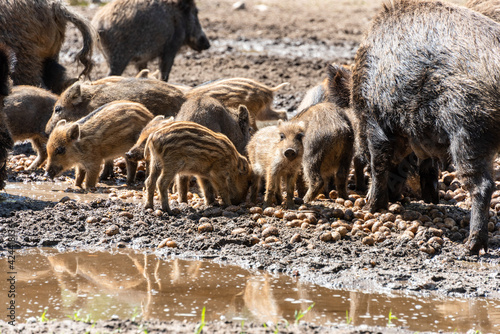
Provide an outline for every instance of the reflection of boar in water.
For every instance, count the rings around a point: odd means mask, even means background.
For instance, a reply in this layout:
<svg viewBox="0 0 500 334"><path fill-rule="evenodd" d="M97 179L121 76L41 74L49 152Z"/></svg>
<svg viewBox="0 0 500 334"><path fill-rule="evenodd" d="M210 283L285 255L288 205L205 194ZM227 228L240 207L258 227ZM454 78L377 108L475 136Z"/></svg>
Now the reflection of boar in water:
<svg viewBox="0 0 500 334"><path fill-rule="evenodd" d="M148 62L158 57L160 58L160 68L163 80L168 81L169 74L173 64L175 56L181 46L187 45L198 52L209 48L210 44L198 21L198 10L193 0L116 0L102 7L96 14L92 23L98 31L100 39L110 70L109 75L121 75L130 61L135 62L138 70L146 68Z"/></svg>
<svg viewBox="0 0 500 334"><path fill-rule="evenodd" d="M59 97L47 90L37 87L20 85L13 87L11 94L4 99L4 111L6 115L8 126L14 141L19 141L29 139L33 147L37 153L37 157L28 168L29 170L38 168L47 158L46 148L45 147L48 137L45 131L45 125L51 116L54 105Z"/></svg>
<svg viewBox="0 0 500 334"><path fill-rule="evenodd" d="M88 76L92 68L92 62L91 58L93 38L88 24L85 19L68 9L62 1L48 0L23 0L7 1L0 1L0 41L12 48L17 58L17 64L12 75L14 85L26 85L41 86L49 89L58 94L66 87L65 68L58 63L59 55L64 39L67 21L72 23L82 32L84 46L77 55L78 59L84 66L81 75Z"/></svg>
<svg viewBox="0 0 500 334"><path fill-rule="evenodd" d="M488 212L495 185L492 178L493 162L500 147L500 93L497 80L500 76L500 25L480 14L469 9L444 2L399 0L387 5L374 19L371 27L356 54L352 80L353 109L366 127L371 160L372 181L368 197L368 206L371 212L388 207L389 171L400 163L409 151L413 150L419 159L451 157L459 175L472 200L470 230L467 245L470 251L476 254L488 248Z"/></svg>
<svg viewBox="0 0 500 334"><path fill-rule="evenodd" d="M14 144L7 126L7 121L4 113L2 107L4 103L4 98L10 93L10 82L9 75L14 67L15 59L14 55L9 48L2 44L0 44L0 190L5 187L5 180L7 176L6 169L6 162L8 153L7 151L12 148Z"/></svg>
<svg viewBox="0 0 500 334"><path fill-rule="evenodd" d="M75 185L80 187L85 177L86 181L86 190L95 187L101 164L104 159L110 159L122 155L134 145L142 129L154 117L142 104L126 101L116 101L105 105L76 122L59 121L50 135L47 144L48 159L46 168L47 176L53 178L71 167L76 165ZM130 184L134 181L137 164L127 160L127 183Z"/></svg>
<svg viewBox="0 0 500 334"><path fill-rule="evenodd" d="M145 152L145 158L150 161L149 166L150 170L149 175L145 183L147 193L145 207L152 208L155 188L158 187L162 209L168 213L172 213L169 206L168 187L178 173L198 176L202 176L212 184L225 205L238 204L245 200L251 179L251 169L246 158L238 153L233 143L224 135L213 131L201 125L191 122L173 122L151 134L146 143ZM201 183L201 188L205 194L205 185ZM204 179L198 178L199 183Z"/></svg>

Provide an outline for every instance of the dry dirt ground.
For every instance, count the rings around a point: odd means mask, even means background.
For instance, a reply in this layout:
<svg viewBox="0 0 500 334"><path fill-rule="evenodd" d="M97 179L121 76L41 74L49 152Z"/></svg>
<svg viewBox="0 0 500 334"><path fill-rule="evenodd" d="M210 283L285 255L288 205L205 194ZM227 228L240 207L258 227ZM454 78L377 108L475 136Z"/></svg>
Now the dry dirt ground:
<svg viewBox="0 0 500 334"><path fill-rule="evenodd" d="M500 189L495 192L491 210L489 251L479 256L468 256L462 246L468 232L469 201L454 173L443 173L440 184L441 205L428 205L420 202L409 193L401 203L395 203L388 211L371 215L362 209L364 195L351 192L350 199L323 198L308 206L298 206L298 210L285 211L279 208L263 211L253 204L224 208L203 206L195 194L188 205L173 203L178 215L171 217L116 198L122 196L141 196L141 183L133 190L111 190L116 196L86 204L71 200L59 203L31 200L22 201L0 200L0 229L3 233L15 225L18 248L50 246L66 249L109 249L125 247L155 251L160 256L201 257L232 264L295 276L301 279L330 287L378 291L399 291L418 295L455 296L470 298L500 298L500 226L496 211L500 208ZM198 2L200 21L212 44L211 49L200 53L185 49L177 56L170 77L170 82L194 85L215 79L240 76L255 79L272 86L285 82L291 83L275 94L275 107L294 112L308 88L323 80L327 63L350 64L364 31L382 1L341 0L283 1L273 0L245 1L246 9L235 11L231 0L202 0ZM82 323L60 322L45 324L27 324L12 328L0 322L2 332L109 332L134 333L140 331L140 325L129 320L117 321L100 322L92 329ZM283 329L279 332L321 333L334 332L350 333L393 332L406 333L403 328L334 329L305 324L294 328ZM11 182L45 181L42 170L32 173L16 172L15 168L29 163L20 154L24 150L18 146L9 164ZM73 58L81 43L80 34L71 26L61 57L70 74L79 73ZM197 323L153 322L146 323L149 333L160 331L194 332ZM204 332L237 333L241 330L239 323L214 322L206 325ZM98 79L106 75L108 68L98 53L92 79ZM96 11L95 7L79 6L73 8L90 19ZM246 331L252 333L267 332L260 324L248 324ZM171 238L173 247L156 248L166 238ZM8 241L0 235L1 253L4 257ZM129 67L124 75L136 75L135 68ZM340 240L332 240L332 232L338 232ZM124 178L118 163L115 170ZM150 68L155 71L157 65L151 63ZM61 179L71 178L71 173Z"/></svg>

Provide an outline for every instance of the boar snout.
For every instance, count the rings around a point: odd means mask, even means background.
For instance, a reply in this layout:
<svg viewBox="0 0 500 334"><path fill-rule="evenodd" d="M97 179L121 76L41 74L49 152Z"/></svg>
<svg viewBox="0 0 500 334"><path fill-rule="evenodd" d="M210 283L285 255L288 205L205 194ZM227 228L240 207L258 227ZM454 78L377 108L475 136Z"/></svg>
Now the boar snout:
<svg viewBox="0 0 500 334"><path fill-rule="evenodd" d="M297 152L296 150L292 148L289 148L285 150L284 154L287 159L291 161L295 159L297 156Z"/></svg>
<svg viewBox="0 0 500 334"><path fill-rule="evenodd" d="M52 179L58 175L62 170L62 167L53 166L49 166L44 174L44 176L49 178Z"/></svg>

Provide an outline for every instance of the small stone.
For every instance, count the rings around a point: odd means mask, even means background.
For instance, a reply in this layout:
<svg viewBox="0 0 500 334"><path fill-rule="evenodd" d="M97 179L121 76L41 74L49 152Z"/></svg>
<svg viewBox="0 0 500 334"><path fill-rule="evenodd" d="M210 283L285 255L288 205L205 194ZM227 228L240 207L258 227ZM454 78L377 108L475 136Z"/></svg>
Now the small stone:
<svg viewBox="0 0 500 334"><path fill-rule="evenodd" d="M308 229L310 226L310 224L305 222L304 221L301 225L301 229Z"/></svg>
<svg viewBox="0 0 500 334"><path fill-rule="evenodd" d="M233 10L242 10L246 9L246 6L244 1L239 1L235 3L232 6Z"/></svg>
<svg viewBox="0 0 500 334"><path fill-rule="evenodd" d="M338 197L338 192L335 190L333 190L329 192L329 198L333 200L337 199Z"/></svg>
<svg viewBox="0 0 500 334"><path fill-rule="evenodd" d="M422 245L419 249L419 250L428 254L432 254L431 255L435 253L435 249L431 246L427 244Z"/></svg>
<svg viewBox="0 0 500 334"><path fill-rule="evenodd" d="M170 248L177 248L177 243L175 241L171 240L166 242L166 246Z"/></svg>
<svg viewBox="0 0 500 334"><path fill-rule="evenodd" d="M412 221L417 220L421 217L421 214L419 212L410 210L406 210L403 214L403 219L408 221Z"/></svg>
<svg viewBox="0 0 500 334"><path fill-rule="evenodd" d="M257 224L262 225L266 224L267 222L266 218L260 218L257 220Z"/></svg>
<svg viewBox="0 0 500 334"><path fill-rule="evenodd" d="M354 205L355 206L361 208L365 206L366 204L366 200L363 198L359 198L355 200Z"/></svg>
<svg viewBox="0 0 500 334"><path fill-rule="evenodd" d="M341 226L336 229L336 230L343 238L347 233L348 231L346 227L345 226Z"/></svg>
<svg viewBox="0 0 500 334"><path fill-rule="evenodd" d="M332 233L331 231L332 241L336 242L339 241L342 237L342 235L337 231L333 231Z"/></svg>
<svg viewBox="0 0 500 334"><path fill-rule="evenodd" d="M275 215L273 216L280 219L284 217L284 213L283 210L279 209L275 211L273 215Z"/></svg>
<svg viewBox="0 0 500 334"><path fill-rule="evenodd" d="M270 236L278 236L279 234L279 233L278 229L274 226L272 226L265 228L262 232L262 237L265 238L269 237Z"/></svg>
<svg viewBox="0 0 500 334"><path fill-rule="evenodd" d="M274 236L270 236L266 238L265 238L264 242L267 244L275 243L279 241L280 240L276 237Z"/></svg>
<svg viewBox="0 0 500 334"><path fill-rule="evenodd" d="M367 236L363 238L362 241L363 244L370 246L374 245L375 241L372 236Z"/></svg>
<svg viewBox="0 0 500 334"><path fill-rule="evenodd" d="M98 222L98 218L94 216L89 216L91 217L87 217L86 222L88 224L94 224Z"/></svg>
<svg viewBox="0 0 500 334"><path fill-rule="evenodd" d="M257 236L253 235L251 237L250 235L249 241L251 245L254 245L259 243L260 241L260 240Z"/></svg>
<svg viewBox="0 0 500 334"><path fill-rule="evenodd" d="M211 232L213 231L213 227L211 223L207 222L208 223L204 223L198 226L198 232L201 233Z"/></svg>
<svg viewBox="0 0 500 334"><path fill-rule="evenodd" d="M274 215L275 209L272 207L266 207L268 208L264 209L263 213L265 216L269 216L270 217Z"/></svg>
<svg viewBox="0 0 500 334"><path fill-rule="evenodd" d="M443 231L440 229L435 228L431 227L430 229L429 227L429 232L431 232L434 236L441 237L443 235Z"/></svg>
<svg viewBox="0 0 500 334"><path fill-rule="evenodd" d="M105 233L107 234L105 235L111 236L115 235L119 233L119 227L117 225L114 225L110 226L110 227L106 229Z"/></svg>
<svg viewBox="0 0 500 334"><path fill-rule="evenodd" d="M134 218L133 217L133 214L129 212L124 211L124 212L119 213L120 218L121 217L124 217L130 219Z"/></svg>
<svg viewBox="0 0 500 334"><path fill-rule="evenodd" d="M287 221L286 226L291 227L297 227L301 226L302 222L301 220L295 219L291 221Z"/></svg>
<svg viewBox="0 0 500 334"><path fill-rule="evenodd" d="M163 240L162 240L158 246L156 247L158 248L162 248L166 247L167 243L168 242L172 240L171 238L167 238Z"/></svg>
<svg viewBox="0 0 500 334"><path fill-rule="evenodd" d="M70 197L69 196L66 196L62 197L59 201L60 203L64 203L70 200Z"/></svg>
<svg viewBox="0 0 500 334"><path fill-rule="evenodd" d="M322 233L319 237L320 240L324 242L328 242L332 241L332 233L328 232L323 232L325 233Z"/></svg>
<svg viewBox="0 0 500 334"><path fill-rule="evenodd" d="M117 243L116 246L118 248L126 248L127 244L125 242L121 241Z"/></svg>
<svg viewBox="0 0 500 334"><path fill-rule="evenodd" d="M388 211L389 211L395 214L400 214L404 212L405 210L403 206L400 204L397 203L390 205Z"/></svg>
<svg viewBox="0 0 500 334"><path fill-rule="evenodd" d="M256 220L255 221L262 217L260 213L254 213L252 216L252 220Z"/></svg>
<svg viewBox="0 0 500 334"><path fill-rule="evenodd" d="M234 229L231 233L233 235L246 234L246 229L244 228L238 228Z"/></svg>
<svg viewBox="0 0 500 334"><path fill-rule="evenodd" d="M297 233L293 235L290 241L290 243L297 243L302 241L302 238L300 234Z"/></svg>
<svg viewBox="0 0 500 334"><path fill-rule="evenodd" d="M442 246L444 244L444 240L441 238L436 236L431 238L430 238L427 243L429 244L436 243L437 243Z"/></svg>
<svg viewBox="0 0 500 334"><path fill-rule="evenodd" d="M159 210L155 210L153 213L154 216L159 217L163 216L163 211L162 211L158 209Z"/></svg>
<svg viewBox="0 0 500 334"><path fill-rule="evenodd" d="M252 214L261 214L263 213L263 209L260 207L253 207L249 209L249 212Z"/></svg>
<svg viewBox="0 0 500 334"><path fill-rule="evenodd" d="M297 214L293 212L288 212L286 213L285 213L283 217L285 221L286 220L288 221L292 221L296 219L297 219Z"/></svg>
<svg viewBox="0 0 500 334"><path fill-rule="evenodd" d="M490 221L489 223L488 221L488 231L490 232L494 232L496 228L496 227L494 223Z"/></svg>

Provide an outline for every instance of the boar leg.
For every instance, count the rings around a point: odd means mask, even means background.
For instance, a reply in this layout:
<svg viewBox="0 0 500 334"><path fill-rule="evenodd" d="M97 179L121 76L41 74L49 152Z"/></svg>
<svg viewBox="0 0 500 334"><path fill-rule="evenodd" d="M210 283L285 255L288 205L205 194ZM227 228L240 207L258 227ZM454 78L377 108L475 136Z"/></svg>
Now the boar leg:
<svg viewBox="0 0 500 334"><path fill-rule="evenodd" d="M488 243L488 225L490 204L492 194L495 188L495 184L492 177L495 154L488 156L479 156L472 152L481 152L481 148L471 147L464 148L462 143L467 142L462 139L452 144L450 150L459 175L464 181L464 186L469 192L472 200L470 226L470 232L466 244L471 254L478 254L481 249L487 251ZM486 149L482 148L483 153ZM490 153L486 151L485 155Z"/></svg>
<svg viewBox="0 0 500 334"><path fill-rule="evenodd" d="M439 170L436 162L432 159L426 159L420 163L419 168L420 183L422 196L424 202L429 203L439 204L438 182L439 174Z"/></svg>
<svg viewBox="0 0 500 334"><path fill-rule="evenodd" d="M304 179L303 173L304 172L300 171L297 176L296 181L296 187L298 194L299 197L302 198L304 197L307 191L306 186Z"/></svg>
<svg viewBox="0 0 500 334"><path fill-rule="evenodd" d="M250 192L250 201L255 204L257 203L257 198L260 188L262 176L254 174L251 185Z"/></svg>
<svg viewBox="0 0 500 334"><path fill-rule="evenodd" d="M280 177L277 175L273 175L270 167L270 169L267 174L266 179L266 189L264 199L264 206L269 206L273 204L275 200L279 201L279 205L281 204L282 198L281 201L278 198L279 195L281 198L281 194L277 195L280 191Z"/></svg>
<svg viewBox="0 0 500 334"><path fill-rule="evenodd" d="M86 172L86 176L85 181L86 179L86 185L85 189L90 190L88 189L95 188L99 177L100 163L99 163L95 165L85 166Z"/></svg>
<svg viewBox="0 0 500 334"><path fill-rule="evenodd" d="M229 206L227 205L231 205L231 201L229 191L229 187L228 180L229 178L226 172L222 172L215 173L214 177L210 178L210 181L217 192L222 199L224 205Z"/></svg>
<svg viewBox="0 0 500 334"><path fill-rule="evenodd" d="M160 68L162 79L163 81L167 82L169 77L169 74L173 65L174 60L175 56L182 45L182 42L175 42L175 38L174 37L173 43L168 44L168 45L165 49L161 57L160 64Z"/></svg>
<svg viewBox="0 0 500 334"><path fill-rule="evenodd" d="M138 164L137 163L126 158L125 157L127 169L127 185L131 186L134 182Z"/></svg>
<svg viewBox="0 0 500 334"><path fill-rule="evenodd" d="M33 162L28 168L28 170L33 170L39 167L47 158L46 145L47 139L42 137L37 137L31 140L33 148L34 148L37 153L37 157Z"/></svg>
<svg viewBox="0 0 500 334"><path fill-rule="evenodd" d="M304 197L304 202L308 203L314 200L319 194L323 188L325 183L322 176L320 172L321 167L322 159L316 158L309 164L304 169L304 175L307 181L308 185L308 189L306 194ZM303 161L307 161L305 156Z"/></svg>
<svg viewBox="0 0 500 334"><path fill-rule="evenodd" d="M364 160L365 160L361 155L357 154L356 154L353 159L354 168L355 174L356 190L363 193L366 192L367 188L365 180L364 169L364 168L366 164Z"/></svg>
<svg viewBox="0 0 500 334"><path fill-rule="evenodd" d="M80 187L81 187L86 175L86 171L82 168L80 167L76 167L75 172L75 186Z"/></svg>
<svg viewBox="0 0 500 334"><path fill-rule="evenodd" d="M297 174L290 174L292 175L287 175L285 179L286 181L286 204L285 204L287 209L292 209L296 206L295 205L293 200L294 196L295 185L297 177Z"/></svg>
<svg viewBox="0 0 500 334"><path fill-rule="evenodd" d="M197 176L198 183L203 194L204 198L205 205L209 205L215 202L216 198L215 197L215 190L211 183L208 179Z"/></svg>
<svg viewBox="0 0 500 334"><path fill-rule="evenodd" d="M114 163L112 159L108 160L105 160L104 165L104 167L100 176L100 180L102 181L110 178L113 177L114 174L113 169Z"/></svg>
<svg viewBox="0 0 500 334"><path fill-rule="evenodd" d="M169 206L169 200L168 191L170 184L174 179L176 175L176 171L169 170L168 172L164 167L157 182L157 186L159 191L159 197L161 204L162 210L168 213L169 215L173 214Z"/></svg>
<svg viewBox="0 0 500 334"><path fill-rule="evenodd" d="M347 159L340 161L342 162L337 171L335 175L335 183L336 189L338 192L339 197L342 198L346 199L348 198L347 187L347 180L349 173L350 163L351 162ZM346 163L344 163L348 161L350 162Z"/></svg>
<svg viewBox="0 0 500 334"><path fill-rule="evenodd" d="M187 195L189 186L190 178L192 176L180 175L180 174L176 176L176 188L178 195L178 201L180 202L187 203L188 201Z"/></svg>
<svg viewBox="0 0 500 334"><path fill-rule="evenodd" d="M154 207L154 194L158 178L161 172L161 168L156 160L154 155L152 155L149 162L149 174L145 182L145 186L146 198L145 207L146 209Z"/></svg>

